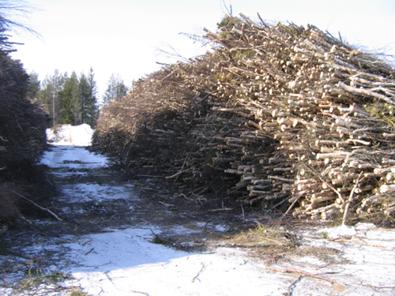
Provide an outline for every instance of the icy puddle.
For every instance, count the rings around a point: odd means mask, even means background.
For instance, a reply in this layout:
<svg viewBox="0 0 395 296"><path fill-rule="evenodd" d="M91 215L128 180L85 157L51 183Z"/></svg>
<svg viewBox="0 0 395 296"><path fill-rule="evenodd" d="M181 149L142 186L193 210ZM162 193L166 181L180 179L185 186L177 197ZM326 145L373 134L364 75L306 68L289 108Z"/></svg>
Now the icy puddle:
<svg viewBox="0 0 395 296"><path fill-rule="evenodd" d="M190 220L189 224L172 222L167 225L157 225L150 220L156 215L173 214L165 208L160 214L148 203L144 204L134 187L119 179L111 169L107 158L81 147L57 145L50 148L40 162L50 167L59 188L59 195L53 204L56 211L61 215L65 222L50 220L33 221L33 226L41 231L17 235L10 242L12 255L0 256L0 295L99 295L106 296L139 295L160 296L205 295L209 296L270 295L395 295L395 230L382 229L369 224L358 224L352 227L339 227L331 228L315 227L294 229L298 242L293 249L276 253L268 248L237 248L219 244L200 252L196 251L189 252L172 248L160 238L182 236L188 241L189 236L200 235L205 242L210 233L232 231L230 225ZM45 235L56 227L68 234ZM19 237L27 237L19 250L15 245ZM143 219L133 220L140 209ZM77 235L83 229L85 235ZM256 257L256 250L260 255Z"/></svg>
<svg viewBox="0 0 395 296"><path fill-rule="evenodd" d="M61 200L68 203L100 202L104 201L126 199L131 199L136 198L135 194L133 190L133 186L127 185L122 186L116 185L111 185L89 184L80 183L80 184L67 185L63 186L62 191L62 195L58 198Z"/></svg>

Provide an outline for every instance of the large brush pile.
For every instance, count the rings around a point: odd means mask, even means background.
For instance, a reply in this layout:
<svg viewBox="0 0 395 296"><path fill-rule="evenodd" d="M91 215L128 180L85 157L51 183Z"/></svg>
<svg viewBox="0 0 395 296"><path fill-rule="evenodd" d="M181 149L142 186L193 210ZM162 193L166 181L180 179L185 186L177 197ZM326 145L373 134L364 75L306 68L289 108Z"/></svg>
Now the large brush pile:
<svg viewBox="0 0 395 296"><path fill-rule="evenodd" d="M225 196L237 195L240 200L251 203L259 202L271 206L289 202L287 206L296 217L330 219L338 217L353 219L392 220L395 216L395 86L395 70L372 55L359 51L313 26L303 27L279 24L275 26L255 23L246 18L227 17L220 23L218 33L207 32L207 37L215 43L214 51L190 62L172 65L137 82L129 95L103 108L98 122L95 144L103 150L115 154L129 170L143 171L148 174L158 174L176 182L180 188L187 189L191 198L198 198L209 191Z"/></svg>
<svg viewBox="0 0 395 296"><path fill-rule="evenodd" d="M21 193L25 190L32 194L39 189L38 183L43 184L43 173L38 169L34 165L46 144L45 129L48 123L48 118L40 108L29 101L25 98L28 84L28 76L19 62L11 59L7 53L0 49L0 222L12 220L18 215L20 207L31 208L26 206L26 201L21 198ZM43 193L38 196L32 197L32 199L43 198Z"/></svg>

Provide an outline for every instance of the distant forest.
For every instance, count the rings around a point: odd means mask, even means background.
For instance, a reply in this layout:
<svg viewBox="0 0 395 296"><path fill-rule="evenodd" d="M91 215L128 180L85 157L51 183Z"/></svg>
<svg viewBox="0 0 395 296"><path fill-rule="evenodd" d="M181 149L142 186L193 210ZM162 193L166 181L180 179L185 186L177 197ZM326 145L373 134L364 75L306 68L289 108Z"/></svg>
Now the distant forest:
<svg viewBox="0 0 395 296"><path fill-rule="evenodd" d="M79 74L72 72L71 75L57 71L47 77L41 82L36 73L30 73L29 78L28 97L30 100L38 102L51 117L52 125L63 124L69 124L76 125L84 123L88 124L93 127L95 127L99 109L97 93L97 88L93 68L87 74L83 73ZM128 90L123 81L112 74L102 101L105 104L126 95Z"/></svg>

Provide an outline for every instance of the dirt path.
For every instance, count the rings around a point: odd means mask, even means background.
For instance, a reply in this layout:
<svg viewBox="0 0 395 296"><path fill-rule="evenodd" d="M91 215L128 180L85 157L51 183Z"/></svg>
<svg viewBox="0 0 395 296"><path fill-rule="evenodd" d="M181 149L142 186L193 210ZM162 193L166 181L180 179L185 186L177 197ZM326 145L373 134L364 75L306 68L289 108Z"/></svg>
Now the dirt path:
<svg viewBox="0 0 395 296"><path fill-rule="evenodd" d="M50 167L60 192L50 206L64 221L50 219L32 220L21 230L9 231L3 239L3 249L0 258L0 295L206 295L395 295L395 267L395 231L380 229L368 224L362 224L352 227L323 228L318 226L289 229L260 226L253 231L237 232L235 227L241 223L241 217L226 218L216 213L204 216L192 207L180 211L169 197L169 193L158 194L148 180L134 187L110 166L107 158L90 152L86 148L59 146L50 149L44 156L42 162Z"/></svg>

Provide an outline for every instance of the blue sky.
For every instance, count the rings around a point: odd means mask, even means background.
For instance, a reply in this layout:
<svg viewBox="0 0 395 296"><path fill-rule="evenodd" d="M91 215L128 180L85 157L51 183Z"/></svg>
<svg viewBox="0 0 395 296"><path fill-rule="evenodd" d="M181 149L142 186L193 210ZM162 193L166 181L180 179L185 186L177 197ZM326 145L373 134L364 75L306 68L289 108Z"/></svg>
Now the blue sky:
<svg viewBox="0 0 395 296"><path fill-rule="evenodd" d="M197 1L177 0L162 1L145 0L24 0L33 9L21 21L39 33L40 37L22 31L16 32L13 40L25 43L13 55L23 62L27 70L38 72L41 79L55 70L86 72L93 66L99 88L99 94L104 92L108 80L112 74L118 75L129 85L135 80L159 68L158 62L168 62L175 61L178 55L188 58L205 52L205 48L179 33L202 34L204 27L213 30L226 12L226 6L232 5L234 15L242 13L255 18L257 11L266 20L271 22L282 21L291 21L301 25L310 23L336 34L340 31L343 38L352 44L373 50L395 55L395 0L260 0L201 0Z"/></svg>

